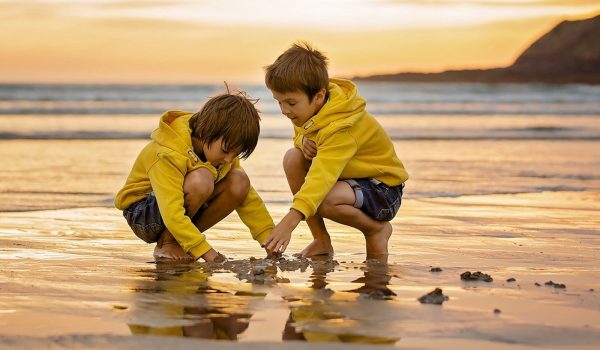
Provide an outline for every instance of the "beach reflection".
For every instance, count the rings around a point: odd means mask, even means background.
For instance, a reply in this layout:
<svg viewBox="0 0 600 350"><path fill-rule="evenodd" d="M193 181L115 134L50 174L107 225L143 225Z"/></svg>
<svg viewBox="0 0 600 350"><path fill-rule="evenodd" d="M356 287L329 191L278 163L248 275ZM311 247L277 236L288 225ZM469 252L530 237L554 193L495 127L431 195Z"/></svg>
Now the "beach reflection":
<svg viewBox="0 0 600 350"><path fill-rule="evenodd" d="M265 294L238 291L225 285L218 286L212 283L209 278L212 273L202 270L198 264L157 264L155 270L147 270L141 271L142 275L150 277L142 281L134 290L137 294L134 316L128 325L132 334L183 336L210 339L237 340L239 334L243 333L248 327L252 314L249 310L249 306L254 299L262 299Z"/></svg>
<svg viewBox="0 0 600 350"><path fill-rule="evenodd" d="M253 331L248 331L251 322L264 323L271 329L281 329L281 341L300 340L314 342L333 342L383 344L394 344L401 338L369 334L369 329L377 328L370 319L361 317L361 309L367 314L372 305L367 303L385 303L396 295L388 286L391 278L387 262L380 260L368 260L352 273L361 271L362 276L345 275L350 283L359 285L349 290L340 290L338 282L331 282L329 276L337 271L340 264L336 261L327 257L312 259L255 259L231 260L221 264L158 264L152 269L146 269L138 272L142 277L132 289L135 294L135 303L128 326L132 334L179 336L237 341L254 337ZM297 278L306 275L306 271L310 273L303 287L290 284L290 280L282 275ZM267 316L279 313L284 317L275 322ZM258 320L252 320L254 313L262 313ZM222 282L234 278L240 282ZM289 313L285 322L285 313Z"/></svg>
<svg viewBox="0 0 600 350"><path fill-rule="evenodd" d="M388 300L393 298L396 294L388 288L391 277L386 257L378 259L367 260L362 268L363 276L351 282L362 285L358 288L338 293L328 287L327 274L334 271L337 264L324 258L313 259L313 271L309 279L311 283L310 288L314 289L313 293L303 298L291 297L283 298L289 303L290 313L283 333L282 340L302 340L316 342L332 342L378 344L395 344L401 337L385 337L365 335L364 329L360 329L362 321L354 319L343 311L350 304L355 304L356 308L366 307L360 304L360 300ZM359 294L356 298L349 297L348 292Z"/></svg>
<svg viewBox="0 0 600 350"><path fill-rule="evenodd" d="M353 283L362 284L362 286L355 289L349 290L349 292L358 293L361 298L367 298L379 300L387 300L392 299L397 295L389 287L392 276L387 261L387 256L376 259L370 259L365 262L365 266L362 268L364 276L352 281Z"/></svg>

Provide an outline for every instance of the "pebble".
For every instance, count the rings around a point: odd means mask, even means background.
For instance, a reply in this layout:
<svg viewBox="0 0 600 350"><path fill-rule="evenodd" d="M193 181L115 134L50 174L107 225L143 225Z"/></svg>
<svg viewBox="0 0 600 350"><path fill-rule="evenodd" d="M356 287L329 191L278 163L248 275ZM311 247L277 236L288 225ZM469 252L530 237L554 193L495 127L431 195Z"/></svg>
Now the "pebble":
<svg viewBox="0 0 600 350"><path fill-rule="evenodd" d="M433 304L440 305L445 301L449 300L448 296L443 295L442 289L436 287L433 291L418 298L419 301L424 304Z"/></svg>

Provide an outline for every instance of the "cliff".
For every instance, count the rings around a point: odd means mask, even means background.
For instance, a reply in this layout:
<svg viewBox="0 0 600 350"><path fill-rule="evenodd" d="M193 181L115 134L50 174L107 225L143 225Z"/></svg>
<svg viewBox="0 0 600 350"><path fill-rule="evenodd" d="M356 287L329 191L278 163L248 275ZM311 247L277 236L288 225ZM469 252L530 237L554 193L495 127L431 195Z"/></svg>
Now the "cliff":
<svg viewBox="0 0 600 350"><path fill-rule="evenodd" d="M500 82L529 83L577 83L600 84L600 15L590 19L574 21L564 21L537 40L519 56L515 62L509 67L479 70L452 70L439 73L404 73L377 75L366 77L358 77L357 80L377 81L434 82L487 82L491 83Z"/></svg>

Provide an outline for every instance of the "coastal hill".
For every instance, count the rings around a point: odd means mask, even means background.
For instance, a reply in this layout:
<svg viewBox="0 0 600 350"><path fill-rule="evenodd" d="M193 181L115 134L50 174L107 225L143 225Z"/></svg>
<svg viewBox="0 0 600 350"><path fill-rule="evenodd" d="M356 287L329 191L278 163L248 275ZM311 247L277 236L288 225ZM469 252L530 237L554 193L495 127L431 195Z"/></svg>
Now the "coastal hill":
<svg viewBox="0 0 600 350"><path fill-rule="evenodd" d="M451 70L439 73L404 73L377 75L356 78L357 80L370 81L427 82L480 82L491 83L500 82L523 83L551 83L555 84L572 83L600 84L600 15L593 18L575 21L563 21L536 41L520 55L511 66L501 68L470 70Z"/></svg>

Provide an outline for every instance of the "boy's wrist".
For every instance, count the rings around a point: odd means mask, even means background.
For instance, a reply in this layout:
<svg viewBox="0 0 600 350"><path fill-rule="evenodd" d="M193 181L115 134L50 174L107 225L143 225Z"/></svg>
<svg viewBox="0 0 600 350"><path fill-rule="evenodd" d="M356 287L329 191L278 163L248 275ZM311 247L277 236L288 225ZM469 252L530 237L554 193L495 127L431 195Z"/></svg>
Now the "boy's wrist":
<svg viewBox="0 0 600 350"><path fill-rule="evenodd" d="M201 256L202 259L208 262L213 261L219 257L219 253L215 250L211 248L211 249Z"/></svg>
<svg viewBox="0 0 600 350"><path fill-rule="evenodd" d="M295 228L303 219L304 221L304 214L303 214L299 211L297 209L291 208L288 213L282 221L284 221L284 220Z"/></svg>

